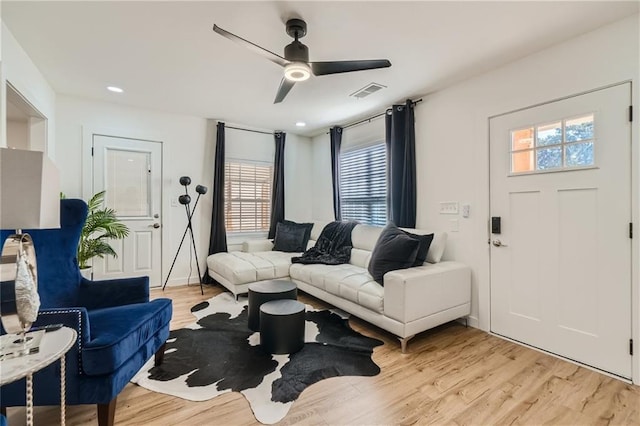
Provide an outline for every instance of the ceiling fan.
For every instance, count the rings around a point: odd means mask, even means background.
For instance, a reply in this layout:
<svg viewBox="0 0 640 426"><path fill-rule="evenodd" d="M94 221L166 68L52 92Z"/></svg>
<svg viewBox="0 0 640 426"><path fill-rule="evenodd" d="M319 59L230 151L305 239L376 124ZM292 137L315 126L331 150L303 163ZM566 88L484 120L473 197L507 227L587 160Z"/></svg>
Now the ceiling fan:
<svg viewBox="0 0 640 426"><path fill-rule="evenodd" d="M389 67L392 65L388 59L332 61L324 62L309 62L309 48L298 40L307 34L307 23L300 19L291 19L286 22L286 33L295 40L285 47L283 57L221 28L214 24L213 31L259 54L284 68L284 75L277 92L274 103L282 102L296 82L307 80L311 74L316 76L349 72Z"/></svg>

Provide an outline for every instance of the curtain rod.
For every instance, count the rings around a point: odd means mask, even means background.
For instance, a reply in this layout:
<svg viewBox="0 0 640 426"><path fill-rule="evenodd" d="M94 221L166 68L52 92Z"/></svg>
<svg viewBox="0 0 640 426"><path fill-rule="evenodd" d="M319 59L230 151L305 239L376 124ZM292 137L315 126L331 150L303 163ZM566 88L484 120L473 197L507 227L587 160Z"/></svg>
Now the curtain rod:
<svg viewBox="0 0 640 426"><path fill-rule="evenodd" d="M369 122L374 119L385 115L388 113L389 109L388 109L384 111L386 112L380 113L375 115L361 120L357 122L351 123L342 127L342 129L346 129L366 122ZM415 101L412 101L412 104L415 105L419 103L424 99L421 98ZM330 132L326 132L327 135Z"/></svg>
<svg viewBox="0 0 640 426"><path fill-rule="evenodd" d="M231 129L243 131L251 132L269 135L273 135L275 133L282 133L280 132L275 132L271 133L263 131L247 129L231 126L225 126L226 129Z"/></svg>

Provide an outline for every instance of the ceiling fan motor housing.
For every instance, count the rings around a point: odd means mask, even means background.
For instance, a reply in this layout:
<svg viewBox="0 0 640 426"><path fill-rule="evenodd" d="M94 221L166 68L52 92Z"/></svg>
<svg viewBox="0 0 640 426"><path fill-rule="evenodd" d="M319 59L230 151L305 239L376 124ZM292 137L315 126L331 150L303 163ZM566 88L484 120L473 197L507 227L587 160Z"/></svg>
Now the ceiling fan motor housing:
<svg viewBox="0 0 640 426"><path fill-rule="evenodd" d="M284 52L284 57L288 60L294 62L302 62L309 63L309 52L307 46L296 40L291 43L285 47Z"/></svg>

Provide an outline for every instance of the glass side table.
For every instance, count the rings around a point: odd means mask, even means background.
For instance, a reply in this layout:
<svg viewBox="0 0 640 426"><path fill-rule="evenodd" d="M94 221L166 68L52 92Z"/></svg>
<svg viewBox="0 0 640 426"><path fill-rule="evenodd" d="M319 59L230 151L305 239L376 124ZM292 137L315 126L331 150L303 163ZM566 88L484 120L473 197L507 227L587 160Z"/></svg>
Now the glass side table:
<svg viewBox="0 0 640 426"><path fill-rule="evenodd" d="M77 338L77 334L75 330L67 327L63 327L57 330L45 333L41 340L38 353L2 360L0 362L0 386L16 381L26 376L26 420L28 426L33 426L33 374L48 366L58 360L60 361L61 371L60 389L61 395L60 401L61 411L61 425L65 426L65 419L66 415L65 408L66 384L65 355L73 345Z"/></svg>

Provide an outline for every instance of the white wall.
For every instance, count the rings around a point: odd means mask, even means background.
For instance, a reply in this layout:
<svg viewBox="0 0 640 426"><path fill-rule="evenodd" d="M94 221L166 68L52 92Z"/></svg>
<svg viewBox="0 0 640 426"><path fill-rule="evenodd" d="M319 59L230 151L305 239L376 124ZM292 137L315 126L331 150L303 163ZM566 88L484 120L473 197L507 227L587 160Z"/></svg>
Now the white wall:
<svg viewBox="0 0 640 426"><path fill-rule="evenodd" d="M0 123L6 123L6 82L11 83L16 90L47 119L47 147L40 147L55 162L56 158L55 145L55 105L56 95L53 89L13 36L6 26L2 23L1 30L2 60L0 78ZM0 134L0 146L7 147L6 129L3 125Z"/></svg>
<svg viewBox="0 0 640 426"><path fill-rule="evenodd" d="M7 120L6 133L7 147L15 148L24 150L29 149L29 131L27 121Z"/></svg>
<svg viewBox="0 0 640 426"><path fill-rule="evenodd" d="M61 190L69 197L80 197L87 199L91 193L89 168L83 173L83 150L90 146L90 140L82 137L88 132L95 131L163 142L163 239L162 252L164 281L177 250L186 225L186 216L182 205L172 206L171 202L185 191L179 183L179 176L191 176L191 193L197 183L212 189L215 146L216 122L212 120L135 108L59 95L57 101L57 147L61 172ZM309 168L311 143L308 138L287 135L285 148L286 206L287 217L297 220L308 220L311 216L311 195L308 189L311 185L311 176L305 172ZM273 136L227 129L225 150L228 157L273 161L274 145ZM212 191L200 199L194 219L194 227L201 269L204 273L208 248L212 205ZM189 274L189 250L184 244L170 278L169 284L184 284ZM192 282L197 282L197 272L192 272ZM234 247L232 237L230 247Z"/></svg>
<svg viewBox="0 0 640 426"><path fill-rule="evenodd" d="M417 227L437 227L449 231L451 215L439 215L439 201L454 201L471 204L471 214L468 220L459 216L459 232L450 232L445 258L458 260L472 266L472 303L471 324L485 330L489 330L489 254L487 225L489 218L488 118L494 115L626 80L633 80L634 100L638 101L639 63L639 14L567 41L492 71L438 92L423 96L423 102L416 107L416 147L418 188L417 201ZM329 136L321 135L313 139L315 184L314 217L321 219L332 218L329 146ZM635 131L633 136L634 202L633 220L638 224L638 189L640 189L638 135ZM634 341L640 341L639 320L640 292L636 261L634 265ZM640 359L636 364L634 378L636 383L640 381ZM636 238L633 246L637 260L639 251Z"/></svg>
<svg viewBox="0 0 640 426"><path fill-rule="evenodd" d="M298 222L309 222L312 218L312 202L314 195L312 191L313 187L313 176L311 172L311 164L313 164L312 152L312 143L310 138L292 134L287 134L285 142L285 219L292 220Z"/></svg>
<svg viewBox="0 0 640 426"><path fill-rule="evenodd" d="M312 157L313 159L311 172L313 177L313 187L311 191L314 195L312 202L312 219L316 221L328 222L334 220L331 171L331 152L330 139L329 135L324 133L312 139Z"/></svg>

